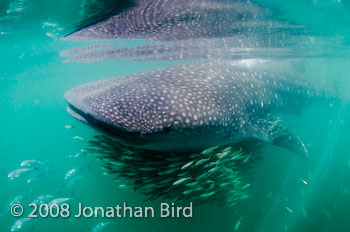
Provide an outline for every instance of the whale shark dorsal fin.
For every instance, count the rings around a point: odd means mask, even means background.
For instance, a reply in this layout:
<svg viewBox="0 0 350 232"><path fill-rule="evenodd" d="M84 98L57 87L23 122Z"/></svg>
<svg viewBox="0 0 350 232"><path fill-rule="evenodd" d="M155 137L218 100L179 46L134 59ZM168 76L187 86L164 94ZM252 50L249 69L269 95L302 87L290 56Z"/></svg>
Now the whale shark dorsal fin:
<svg viewBox="0 0 350 232"><path fill-rule="evenodd" d="M257 120L254 124L257 130L261 133L260 135L256 134L254 137L267 143L284 148L293 152L303 157L304 158L309 159L309 153L307 148L305 144L301 138L297 135L291 132L288 128L284 126L282 120L278 119L273 120L269 120L263 119L265 120Z"/></svg>

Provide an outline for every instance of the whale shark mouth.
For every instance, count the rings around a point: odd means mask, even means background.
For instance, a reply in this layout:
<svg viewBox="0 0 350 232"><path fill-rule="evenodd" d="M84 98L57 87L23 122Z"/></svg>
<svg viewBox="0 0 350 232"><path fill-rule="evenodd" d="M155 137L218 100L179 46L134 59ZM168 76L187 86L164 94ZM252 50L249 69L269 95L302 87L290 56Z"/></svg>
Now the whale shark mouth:
<svg viewBox="0 0 350 232"><path fill-rule="evenodd" d="M71 115L78 120L88 124L94 128L95 128L101 131L111 137L118 140L118 142L127 145L131 145L131 146L135 145L139 146L143 144L148 143L148 139L141 137L139 133L127 131L122 128L117 128L112 126L107 123L100 120L99 120L90 114L86 113L81 110L80 110L73 105L69 103L67 107L67 112Z"/></svg>
<svg viewBox="0 0 350 232"><path fill-rule="evenodd" d="M68 105L67 107L67 111L70 115L79 120L83 122L88 123L88 122L83 116L78 113L72 105Z"/></svg>
<svg viewBox="0 0 350 232"><path fill-rule="evenodd" d="M67 107L67 112L75 118L92 126L102 130L106 132L111 131L113 130L115 133L115 127L114 129L106 123L103 122L95 118L90 114L89 113L85 113L81 110L80 110L73 105L71 104L70 103Z"/></svg>

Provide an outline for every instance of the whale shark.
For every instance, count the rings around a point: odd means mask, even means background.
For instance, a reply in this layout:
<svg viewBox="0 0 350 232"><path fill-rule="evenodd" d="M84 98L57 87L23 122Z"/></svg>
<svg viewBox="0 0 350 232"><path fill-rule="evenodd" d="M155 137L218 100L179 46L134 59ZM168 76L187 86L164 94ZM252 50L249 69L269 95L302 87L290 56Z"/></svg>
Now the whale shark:
<svg viewBox="0 0 350 232"><path fill-rule="evenodd" d="M237 61L227 60L200 61L162 68L115 78L101 80L81 85L70 90L64 94L70 110L77 117L116 136L121 143L138 148L156 151L183 152L198 151L217 145L237 143L252 139L285 148L304 157L308 157L308 149L300 137L289 131L280 119L279 115L297 112L311 99L327 95L314 84L310 85L309 80L302 73L297 71L293 62L249 59Z"/></svg>
<svg viewBox="0 0 350 232"><path fill-rule="evenodd" d="M271 57L292 56L299 57L301 52L310 56L316 54L305 51L305 47L313 46L317 37L310 37L310 32L306 33L304 27L285 20L276 20L272 11L259 4L244 0L237 1L227 0L197 0L193 1L173 0L137 0L131 5L113 16L90 25L82 27L62 37L63 40L76 41L94 41L94 44L84 47L69 49L61 52L62 56L68 57L64 62L97 62L111 59L128 58L134 58L138 61L171 60L186 60L202 58L233 59L243 59L260 57L262 53ZM136 40L149 42L136 45L132 42ZM131 39L131 44L124 44L119 41L130 42ZM104 41L102 47L99 41Z"/></svg>
<svg viewBox="0 0 350 232"><path fill-rule="evenodd" d="M154 40L162 40L169 41L199 38L220 38L240 34L251 34L255 33L270 34L281 30L295 32L299 29L285 22L273 20L270 16L270 10L261 7L257 4L245 0L241 1L223 0L197 0L193 1L175 0L137 0L130 6L117 14L106 19L85 27L79 29L64 36L62 39L80 41L146 38Z"/></svg>

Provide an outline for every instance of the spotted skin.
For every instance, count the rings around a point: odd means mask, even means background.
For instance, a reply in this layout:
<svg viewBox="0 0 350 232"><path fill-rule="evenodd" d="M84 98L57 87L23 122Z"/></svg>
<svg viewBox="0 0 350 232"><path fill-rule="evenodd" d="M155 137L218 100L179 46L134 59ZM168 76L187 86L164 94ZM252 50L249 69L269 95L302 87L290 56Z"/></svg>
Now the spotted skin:
<svg viewBox="0 0 350 232"><path fill-rule="evenodd" d="M316 95L293 69L287 63L258 60L244 60L237 62L220 60L220 62L214 61L196 62L175 66L157 69L145 72L88 83L69 90L64 96L72 109L93 124L110 132L118 137L122 143L145 149L164 151L196 151L221 144L226 144L251 138L281 146L305 156L307 151L302 141L274 120L273 115L283 112L287 112L291 109L300 106L311 97Z"/></svg>
<svg viewBox="0 0 350 232"><path fill-rule="evenodd" d="M313 56L315 51L311 54L301 50L300 44L306 47L312 47L312 42L310 38L303 36L293 36L287 33L275 33L262 36L258 35L240 35L229 37L204 39L206 38L184 40L173 42L156 42L135 46L120 47L117 40L110 44L96 45L92 45L64 50L59 54L65 58L64 62L90 63L116 59L126 58L130 61L164 61L202 59L230 59L234 60L243 59L248 59L266 57L278 59L287 57L292 58L292 57L299 58L301 52L305 55Z"/></svg>
<svg viewBox="0 0 350 232"><path fill-rule="evenodd" d="M281 22L277 22L269 18L269 10L264 9L249 1L215 0L197 0L193 1L177 0L140 0L136 2L136 6L100 22L78 30L65 36L65 39L79 41L113 39L144 38L151 38L157 40L180 40L194 38L207 38L226 37L243 33L253 33L260 32L267 34L279 31L282 27L286 32L289 27L286 23Z"/></svg>
<svg viewBox="0 0 350 232"><path fill-rule="evenodd" d="M134 6L107 19L77 30L63 37L62 40L85 41L95 41L108 40L109 46L96 46L96 44L78 49L74 48L61 52L61 56L68 56L64 62L97 62L111 59L132 58L138 61L145 60L149 61L158 60L182 60L203 58L214 59L241 59L265 57L275 58L284 57L300 57L301 48L297 46L303 43L305 47L312 46L314 42L310 38L310 31L305 31L304 27L272 16L272 12L262 5L254 3L248 0L194 0L190 1L180 0L136 0ZM116 44L130 39L135 40L139 39L153 42L135 46L120 46ZM306 45L304 41L309 41Z"/></svg>

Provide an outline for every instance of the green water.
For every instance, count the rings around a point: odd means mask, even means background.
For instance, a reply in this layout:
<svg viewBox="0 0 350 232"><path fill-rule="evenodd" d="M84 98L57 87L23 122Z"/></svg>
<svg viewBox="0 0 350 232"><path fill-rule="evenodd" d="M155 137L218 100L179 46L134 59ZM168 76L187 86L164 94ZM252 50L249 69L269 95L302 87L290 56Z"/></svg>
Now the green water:
<svg viewBox="0 0 350 232"><path fill-rule="evenodd" d="M18 219L8 214L9 204L14 197L31 191L34 193L20 203L27 204L41 194L55 194L60 190L59 197L70 197L73 193L78 202L91 206L109 206L125 202L134 206L153 206L157 208L162 200L146 201L145 197L131 188L118 188L123 181L117 183L109 176L104 176L100 167L102 163L89 156L70 157L86 149L88 139L97 134L95 130L71 117L66 111L66 103L63 97L64 92L73 87L91 81L151 69L170 64L166 62L129 62L125 60L114 60L95 63L63 63L64 58L60 57L59 52L66 49L82 45L73 42L61 41L60 36L73 30L89 13L84 11L89 0L60 1L24 0L12 1L1 0L0 7L0 167L3 174L0 178L0 210L7 213L0 217L0 231L10 231L11 225ZM270 146L263 147L263 159L256 165L250 191L251 197L231 207L219 206L210 202L194 206L194 218L164 219L158 217L145 219L43 219L34 222L34 231L91 231L94 226L102 221L116 221L103 231L235 231L287 231L348 231L350 214L350 109L345 101L333 107L319 103L311 106L296 116L289 116L285 122L311 145L311 160L305 160L288 151ZM301 0L287 2L279 1L258 0L257 2L275 11L277 19L286 19L305 26L311 31L339 42L317 47L330 56L313 58L305 62L306 73L331 82L342 93L347 93L350 88L349 76L350 71L349 48L350 3L346 1L325 0L321 1ZM6 175L11 171L18 168L21 161L31 159L40 160L49 164L50 171L33 183L26 183L26 178L10 180ZM83 177L72 186L62 189L65 183L64 177L67 171L77 167L89 167L81 173ZM30 208L25 206L25 215L29 214ZM29 227L18 231L30 231ZM65 125L71 125L72 129L67 129ZM86 140L74 138L76 135Z"/></svg>

